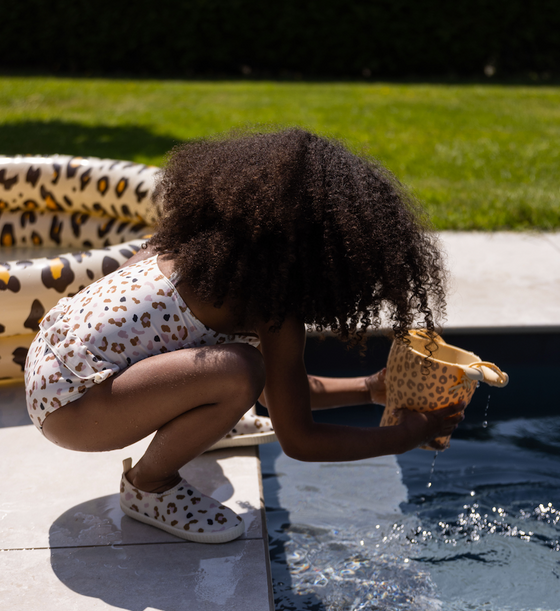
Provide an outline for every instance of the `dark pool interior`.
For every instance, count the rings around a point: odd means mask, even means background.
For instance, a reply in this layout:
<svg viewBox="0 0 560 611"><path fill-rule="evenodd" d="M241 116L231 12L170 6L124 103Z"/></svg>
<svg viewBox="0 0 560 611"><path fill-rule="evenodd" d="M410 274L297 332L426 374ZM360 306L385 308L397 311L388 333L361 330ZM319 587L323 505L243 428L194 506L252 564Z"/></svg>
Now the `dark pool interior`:
<svg viewBox="0 0 560 611"><path fill-rule="evenodd" d="M353 530L352 519L329 532L311 525L293 527L294 508L279 506L275 462L281 450L274 444L262 447L261 453L277 610L349 611L356 609L416 609L517 611L560 610L560 405L557 389L560 378L560 332L524 333L444 334L445 340L496 364L511 377L509 385L503 389L480 385L448 450L438 454L431 479L430 472L435 453L419 449L397 457L409 498L399 505L403 516L394 526L391 547L366 550L356 555L353 538L364 537ZM361 375L378 370L384 365L391 345L387 337L370 337L365 357L355 350L349 351L333 339L309 338L306 354L308 371L318 375L346 376ZM368 426L377 426L383 409L360 406L314 413L317 420ZM306 588L301 588L301 575L309 575L312 568L324 581ZM306 485L320 486L302 464L292 476L309 480ZM410 571L402 572L396 558L406 548ZM338 493L327 481L321 483L329 497ZM361 475L349 468L348 477Z"/></svg>

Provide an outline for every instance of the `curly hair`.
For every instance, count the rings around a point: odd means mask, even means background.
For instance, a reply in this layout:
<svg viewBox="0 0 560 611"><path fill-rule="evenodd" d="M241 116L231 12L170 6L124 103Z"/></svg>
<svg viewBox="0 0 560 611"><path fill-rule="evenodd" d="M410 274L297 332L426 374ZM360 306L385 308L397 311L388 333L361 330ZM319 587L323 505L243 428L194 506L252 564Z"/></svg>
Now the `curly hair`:
<svg viewBox="0 0 560 611"><path fill-rule="evenodd" d="M401 338L421 314L426 330L434 332L434 312L443 312L445 275L437 244L419 205L390 172L373 160L352 154L343 144L296 128L273 133L239 133L185 143L173 149L159 177L154 195L162 210L160 222L151 241L157 252L175 253L175 268L199 298L220 308L226 298L237 305L240 322L265 321L278 330L287 316L293 316L321 331L329 329L345 340L360 341L369 326L380 327L382 308L386 306L395 335Z"/></svg>

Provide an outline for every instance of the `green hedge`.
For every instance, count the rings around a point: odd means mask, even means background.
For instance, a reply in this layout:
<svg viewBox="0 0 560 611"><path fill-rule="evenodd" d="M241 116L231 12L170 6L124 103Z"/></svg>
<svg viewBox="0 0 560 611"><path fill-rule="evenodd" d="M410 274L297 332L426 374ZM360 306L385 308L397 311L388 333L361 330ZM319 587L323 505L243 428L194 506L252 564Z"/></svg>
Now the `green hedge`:
<svg viewBox="0 0 560 611"><path fill-rule="evenodd" d="M248 73L275 76L289 75L346 77L373 76L482 76L486 66L493 66L498 77L531 73L560 74L560 1L554 0L284 0L269 3L263 0L137 0L126 3L113 0L18 0L4 11L0 25L0 68L4 70L33 70L87 74L120 74L187 77L196 75Z"/></svg>

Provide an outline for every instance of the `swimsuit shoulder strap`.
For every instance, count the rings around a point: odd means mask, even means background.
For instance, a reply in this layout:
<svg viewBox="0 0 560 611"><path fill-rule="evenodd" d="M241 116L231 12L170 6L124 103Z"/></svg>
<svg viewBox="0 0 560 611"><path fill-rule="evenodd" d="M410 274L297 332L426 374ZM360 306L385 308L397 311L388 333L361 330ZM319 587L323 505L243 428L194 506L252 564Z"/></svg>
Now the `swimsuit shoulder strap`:
<svg viewBox="0 0 560 611"><path fill-rule="evenodd" d="M169 276L169 280L176 288L177 284L181 281L181 276L179 272L175 271Z"/></svg>
<svg viewBox="0 0 560 611"><path fill-rule="evenodd" d="M177 285L181 280L181 276L179 272L177 271L173 271L169 277L168 279L175 288ZM155 254L157 255L154 255L156 262L159 255L160 254Z"/></svg>

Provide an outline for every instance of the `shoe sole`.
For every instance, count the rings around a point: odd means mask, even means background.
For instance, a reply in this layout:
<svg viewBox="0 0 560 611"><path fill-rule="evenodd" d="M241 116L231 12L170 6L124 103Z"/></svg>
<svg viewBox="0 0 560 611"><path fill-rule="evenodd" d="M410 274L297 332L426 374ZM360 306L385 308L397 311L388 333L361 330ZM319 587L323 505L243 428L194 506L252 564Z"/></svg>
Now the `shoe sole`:
<svg viewBox="0 0 560 611"><path fill-rule="evenodd" d="M244 435L239 435L229 438L223 438L217 442L206 451L212 451L220 449L232 447L249 446L261 445L277 441L277 435L272 431L265 433L250 434Z"/></svg>
<svg viewBox="0 0 560 611"><path fill-rule="evenodd" d="M216 544L229 542L241 536L245 531L245 525L242 519L236 526L224 531L213 533L193 533L183 530L177 528L139 513L127 507L121 500L120 505L123 512L130 517L136 520L165 531L180 538L199 543L203 543Z"/></svg>

